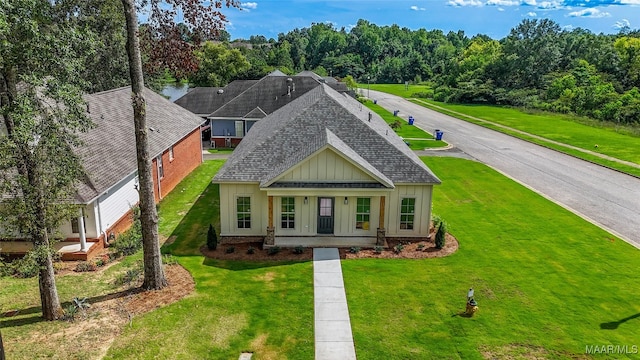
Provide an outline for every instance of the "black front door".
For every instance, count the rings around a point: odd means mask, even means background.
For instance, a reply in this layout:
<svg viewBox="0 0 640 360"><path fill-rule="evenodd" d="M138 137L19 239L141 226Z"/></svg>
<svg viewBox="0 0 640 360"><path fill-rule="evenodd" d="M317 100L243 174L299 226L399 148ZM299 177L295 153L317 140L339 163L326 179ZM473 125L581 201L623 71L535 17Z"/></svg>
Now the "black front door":
<svg viewBox="0 0 640 360"><path fill-rule="evenodd" d="M334 230L334 198L319 197L318 200L318 225L317 234L333 234Z"/></svg>

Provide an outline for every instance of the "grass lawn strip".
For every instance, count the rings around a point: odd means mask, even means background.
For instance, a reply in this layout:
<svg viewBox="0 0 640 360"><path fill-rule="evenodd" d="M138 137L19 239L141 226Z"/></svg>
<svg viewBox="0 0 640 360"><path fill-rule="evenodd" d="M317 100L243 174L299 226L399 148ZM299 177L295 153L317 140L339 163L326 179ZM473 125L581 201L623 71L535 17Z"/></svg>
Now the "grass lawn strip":
<svg viewBox="0 0 640 360"><path fill-rule="evenodd" d="M389 125L396 121L400 120L402 124L399 128L394 130L400 137L409 142L409 147L413 150L422 150L430 148L439 148L449 146L445 141L436 141L431 134L429 134L417 126L410 125L403 119L401 117L395 116L390 112L381 106L369 101L365 103L367 107L375 112L385 120Z"/></svg>
<svg viewBox="0 0 640 360"><path fill-rule="evenodd" d="M638 279L637 270L640 266L640 252L626 243L483 165L463 159L445 158L422 158L444 182L434 190L434 212L446 220L460 244L459 251L448 257L423 261L401 260L384 262L368 259L342 262L345 285L358 359L458 359L511 358L517 354L540 354L539 358L573 359L585 357L585 346L599 344L638 345L637 328L640 323L640 306L633 283ZM480 311L472 318L459 316L464 309L466 291L473 286ZM616 358L634 358L635 354L616 354ZM608 331L607 324L616 324L616 328Z"/></svg>

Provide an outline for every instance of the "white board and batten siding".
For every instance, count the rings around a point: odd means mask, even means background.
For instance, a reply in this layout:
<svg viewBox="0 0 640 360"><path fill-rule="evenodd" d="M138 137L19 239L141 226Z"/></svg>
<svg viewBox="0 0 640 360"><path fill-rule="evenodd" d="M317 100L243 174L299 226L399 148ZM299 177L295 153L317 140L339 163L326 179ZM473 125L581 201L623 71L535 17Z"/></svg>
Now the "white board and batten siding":
<svg viewBox="0 0 640 360"><path fill-rule="evenodd" d="M266 229L268 222L268 201L267 194L263 191L261 191L258 184L236 183L220 183L220 207L222 210L220 214L221 227L220 236L262 236L266 235ZM237 197L250 197L251 228L246 229L238 228L237 223Z"/></svg>
<svg viewBox="0 0 640 360"><path fill-rule="evenodd" d="M330 149L325 149L294 167L277 180L280 181L345 181L374 182L375 180L369 175Z"/></svg>
<svg viewBox="0 0 640 360"><path fill-rule="evenodd" d="M429 233L429 227L431 215L431 201L433 185L396 185L395 191L391 193L386 201L387 210L385 214L386 230L387 236L412 237L427 236ZM404 198L415 198L414 229L412 230L400 229L400 222L401 200Z"/></svg>

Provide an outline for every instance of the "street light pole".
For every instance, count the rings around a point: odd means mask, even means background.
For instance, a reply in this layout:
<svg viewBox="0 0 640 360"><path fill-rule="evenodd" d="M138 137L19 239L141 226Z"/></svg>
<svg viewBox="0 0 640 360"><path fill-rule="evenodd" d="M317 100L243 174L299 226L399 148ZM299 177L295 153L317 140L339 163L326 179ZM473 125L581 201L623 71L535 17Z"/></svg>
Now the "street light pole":
<svg viewBox="0 0 640 360"><path fill-rule="evenodd" d="M367 76L368 88L368 93L367 98L370 98L370 76Z"/></svg>

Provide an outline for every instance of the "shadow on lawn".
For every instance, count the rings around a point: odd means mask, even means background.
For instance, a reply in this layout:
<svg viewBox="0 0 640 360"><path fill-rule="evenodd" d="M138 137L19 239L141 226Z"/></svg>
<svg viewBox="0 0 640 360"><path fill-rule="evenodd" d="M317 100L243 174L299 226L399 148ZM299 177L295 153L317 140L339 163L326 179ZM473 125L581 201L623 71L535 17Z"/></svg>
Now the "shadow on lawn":
<svg viewBox="0 0 640 360"><path fill-rule="evenodd" d="M10 317L4 316L0 320L0 328L14 327L32 324L46 321L41 315L41 307L39 306L22 309L14 310L11 313L15 313ZM92 304L124 297L143 291L140 287L136 287L113 293L96 296L89 298L86 300L88 304ZM63 309L72 304L72 301L61 303ZM28 315L33 314L35 316L23 317L23 315Z"/></svg>
<svg viewBox="0 0 640 360"><path fill-rule="evenodd" d="M621 324L633 319L638 318L640 317L640 313L638 313L622 319L621 319L617 321L609 322L600 324L600 328L604 330L614 330L618 328Z"/></svg>
<svg viewBox="0 0 640 360"><path fill-rule="evenodd" d="M203 261L203 265L208 266L214 267L227 270L235 271L239 271L256 269L280 266L284 266L298 264L302 262L311 262L303 260L299 261L271 261L249 260L222 260L209 258L205 257Z"/></svg>
<svg viewBox="0 0 640 360"><path fill-rule="evenodd" d="M169 237L169 239L174 238L175 240L170 243L166 243L161 247L162 253L170 253L177 256L182 255L201 255L199 248L206 243L206 235L210 223L216 228L219 228L220 219L219 216L219 185L210 183L191 207L185 216L182 218Z"/></svg>

